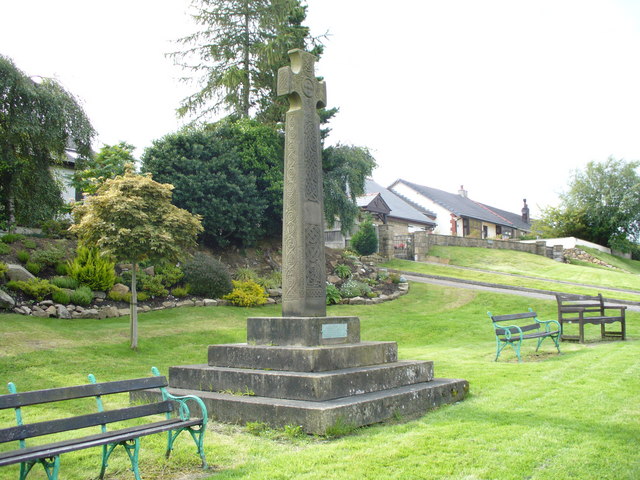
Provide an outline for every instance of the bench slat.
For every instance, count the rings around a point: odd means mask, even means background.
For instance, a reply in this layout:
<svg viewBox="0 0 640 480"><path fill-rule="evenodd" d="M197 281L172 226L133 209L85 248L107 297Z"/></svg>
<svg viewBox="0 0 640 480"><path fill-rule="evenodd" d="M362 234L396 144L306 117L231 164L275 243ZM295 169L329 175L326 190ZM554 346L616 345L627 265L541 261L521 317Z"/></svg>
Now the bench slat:
<svg viewBox="0 0 640 480"><path fill-rule="evenodd" d="M99 446L110 443L115 443L151 434L163 432L169 430L198 425L202 423L202 419L194 419L183 421L178 418L174 418L147 424L84 437L77 439L67 440L59 442L25 448L3 453L0 453L0 466L2 466L50 457L73 451L91 447Z"/></svg>
<svg viewBox="0 0 640 480"><path fill-rule="evenodd" d="M519 334L519 332L517 328L513 327L511 328L496 328L496 334L499 335L503 335L507 332L505 331L509 331L513 334ZM524 332L539 329L541 325L536 323L537 324L533 324L520 327L520 331Z"/></svg>
<svg viewBox="0 0 640 480"><path fill-rule="evenodd" d="M558 330L554 331L548 332L538 332L530 334L526 334L522 336L523 340L535 338L539 338L559 334ZM504 342L515 342L520 340L520 336L518 335L509 339L501 337L500 340Z"/></svg>
<svg viewBox="0 0 640 480"><path fill-rule="evenodd" d="M527 312L525 313L510 314L500 315L496 315L491 317L493 322L500 322L504 321L517 320L531 318L535 318L538 314L535 312Z"/></svg>
<svg viewBox="0 0 640 480"><path fill-rule="evenodd" d="M165 376L155 376L143 378L93 384L89 384L77 386L56 388L4 395L0 395L0 410L8 408L13 408L58 401L90 397L100 395L105 395L169 386Z"/></svg>
<svg viewBox="0 0 640 480"><path fill-rule="evenodd" d="M157 414L169 412L173 411L173 404L169 401L165 401L156 403L90 414L67 418L23 425L0 430L0 443L24 439L83 428L95 426Z"/></svg>

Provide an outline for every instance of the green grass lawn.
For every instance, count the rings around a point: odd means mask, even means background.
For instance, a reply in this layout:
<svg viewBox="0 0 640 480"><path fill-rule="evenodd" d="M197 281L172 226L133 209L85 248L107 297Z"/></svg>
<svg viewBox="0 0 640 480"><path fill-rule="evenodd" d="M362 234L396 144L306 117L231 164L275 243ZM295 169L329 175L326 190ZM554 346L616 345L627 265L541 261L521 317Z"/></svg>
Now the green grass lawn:
<svg viewBox="0 0 640 480"><path fill-rule="evenodd" d="M401 359L434 360L437 377L464 378L470 382L470 393L466 401L438 409L419 418L401 419L357 430L341 438L301 436L268 429L256 435L256 429L212 423L206 438L206 454L212 469L201 475L191 439L180 439L170 460L163 459L165 436L159 435L142 439L141 472L145 479L207 478L216 479L383 479L635 479L640 477L640 400L640 315L628 312L628 342L599 342L597 327L587 329L588 344L562 344L563 355L557 355L550 340L536 354L533 342L522 347L524 363L518 364L512 349L504 350L499 362L494 362L495 338L486 310L497 314L524 311L531 305L543 318L554 318L555 302L412 283L410 293L396 301L373 306L336 306L329 309L331 315L359 315L363 340L397 340ZM0 383L15 382L20 391L84 383L89 372L102 381L146 376L153 364L165 374L171 365L206 363L207 344L245 341L245 319L249 316L281 315L278 306L253 309L214 307L167 310L140 315L140 349L135 353L128 348L128 318L97 320L38 319L9 314L0 316ZM62 479L95 478L99 470L100 452L98 448L62 455ZM132 479L124 451L112 456L106 479ZM43 419L93 406L76 406L23 409L25 417ZM16 466L0 468L0 478L17 478ZM13 425L13 412L0 412L1 427ZM126 397L115 400L119 407L127 403ZM46 478L40 471L33 478Z"/></svg>
<svg viewBox="0 0 640 480"><path fill-rule="evenodd" d="M606 292L604 296L636 301L640 301L640 275L622 271L560 263L544 257L522 252L464 247L433 247L429 254L450 260L451 265L487 270L495 273L458 269L436 264L422 263L396 259L386 262L384 266L394 269L413 272L500 284L513 285L546 290L593 295L599 292L598 288L579 287L548 281L555 280L607 287L635 290L639 293L614 293ZM505 274L523 275L536 278L520 278Z"/></svg>

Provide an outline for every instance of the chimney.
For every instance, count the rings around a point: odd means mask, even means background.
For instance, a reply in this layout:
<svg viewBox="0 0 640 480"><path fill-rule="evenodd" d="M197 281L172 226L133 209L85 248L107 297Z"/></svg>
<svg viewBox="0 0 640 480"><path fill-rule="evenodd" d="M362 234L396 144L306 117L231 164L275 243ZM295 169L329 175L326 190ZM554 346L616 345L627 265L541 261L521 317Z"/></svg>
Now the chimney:
<svg viewBox="0 0 640 480"><path fill-rule="evenodd" d="M462 186L461 184L460 189L458 192L459 195L465 198L467 198L467 193L469 193L465 190L463 184Z"/></svg>
<svg viewBox="0 0 640 480"><path fill-rule="evenodd" d="M530 223L529 210L526 199L523 199L524 205L521 211L522 211L522 221L527 224Z"/></svg>

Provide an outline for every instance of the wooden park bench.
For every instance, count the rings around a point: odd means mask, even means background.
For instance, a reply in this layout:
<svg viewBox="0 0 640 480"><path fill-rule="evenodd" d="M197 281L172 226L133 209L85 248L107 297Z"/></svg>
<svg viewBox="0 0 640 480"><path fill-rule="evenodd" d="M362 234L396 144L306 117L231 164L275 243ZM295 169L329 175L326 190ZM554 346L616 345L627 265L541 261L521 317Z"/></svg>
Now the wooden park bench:
<svg viewBox="0 0 640 480"><path fill-rule="evenodd" d="M563 333L560 340L577 340L581 343L584 343L584 328L585 324L601 325L601 338L611 337L625 340L626 336L625 316L626 306L612 305L605 305L602 295L593 296L568 294L556 294L558 309L558 320L561 325L577 323L579 328L579 335L569 335L565 334L563 326ZM620 331L616 331L606 330L605 325L609 324L620 321L621 327ZM614 314L607 314L607 311L615 311Z"/></svg>
<svg viewBox="0 0 640 480"><path fill-rule="evenodd" d="M559 343L558 339L561 333L561 326L557 321L553 320L543 321L538 319L536 313L530 307L528 312L502 315L492 315L491 312L486 312L493 322L496 338L496 342L497 348L495 361L497 361L502 351L507 345L511 345L515 350L519 362L522 362L520 353L522 342L529 339L537 339L537 352L544 338L552 338L559 353L560 353Z"/></svg>
<svg viewBox="0 0 640 480"><path fill-rule="evenodd" d="M20 463L20 480L25 479L33 466L39 463L44 467L48 479L54 480L58 478L61 454L91 447L102 446L102 464L99 478L103 479L109 457L116 447L123 446L130 459L135 478L139 480L138 459L141 437L162 432L168 432L167 458L173 448L176 437L184 430L189 432L196 444L203 468L207 467L203 447L203 442L207 421L207 410L202 400L195 396L175 397L167 392L168 380L153 367L153 377L97 383L93 375L89 375L90 384L17 393L15 385L9 382L9 394L0 396L0 410L14 408L17 426L0 429L0 443L19 441L19 448L0 453L0 467ZM22 411L27 407L95 396L97 408L93 412L80 415L37 422L26 423ZM103 397L107 395L159 388L163 397L160 402L108 410L104 410ZM65 439L39 445L27 446L26 440L37 437L79 430L89 427L99 427L98 432L87 436L85 432L70 439L65 434ZM107 424L145 418L145 424L135 420L132 426L108 431ZM199 406L201 418L192 418L187 403L190 399ZM157 414L166 415L164 420L146 418Z"/></svg>

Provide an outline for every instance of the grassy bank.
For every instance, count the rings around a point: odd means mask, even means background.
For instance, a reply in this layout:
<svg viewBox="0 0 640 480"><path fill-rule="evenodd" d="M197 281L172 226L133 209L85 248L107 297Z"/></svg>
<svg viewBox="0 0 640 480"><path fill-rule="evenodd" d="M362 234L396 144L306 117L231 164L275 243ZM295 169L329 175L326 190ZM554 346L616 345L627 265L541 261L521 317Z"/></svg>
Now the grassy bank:
<svg viewBox="0 0 640 480"><path fill-rule="evenodd" d="M395 259L385 263L385 267L405 271L499 284L511 285L570 293L597 294L600 290L596 287L592 288L561 284L553 281L580 283L605 287L618 288L638 291L638 294L628 293L604 294L616 298L636 301L640 301L640 276L626 271L560 263L544 257L522 252L460 247L434 247L430 253L439 258L446 259L450 265L469 268L467 269L451 268L445 265L429 263L421 263ZM628 264L635 267L639 262L627 260ZM534 278L519 278L512 275L520 275ZM472 269L483 269L478 271Z"/></svg>
<svg viewBox="0 0 640 480"><path fill-rule="evenodd" d="M556 355L551 343L545 343L536 355L534 343L523 346L524 363L518 364L512 351L506 350L496 364L493 330L485 313L488 309L497 314L524 311L530 305L547 318L555 316L555 303L451 288L413 284L409 294L396 301L374 306L331 306L329 314L360 316L363 340L397 340L401 359L434 360L436 376L466 378L472 389L466 401L439 409L422 417L363 428L337 439L296 435L295 429L274 431L260 426L250 429L213 423L206 438L206 453L212 469L202 477L189 438L179 441L171 461L163 459L164 437L159 435L142 439L141 466L143 478L280 479L366 479L370 478L415 479L631 479L640 477L640 455L638 451L640 401L640 317L629 312L628 342L599 342L597 326L586 331L590 342L585 345L562 344L563 355ZM170 365L205 363L207 344L244 341L247 316L280 315L277 306L254 309L218 308L188 308L143 314L140 318L141 349L136 353L128 349L128 319L78 320L37 319L13 315L0 316L0 384L13 380L21 391L86 382L87 372L104 381L145 376L153 364L165 374ZM63 479L94 478L99 468L99 448L62 456ZM132 479L123 451L111 459L107 479ZM0 478L17 478L16 467L0 467ZM61 411L44 408L37 411L38 418L59 415ZM12 412L0 412L0 425L12 425ZM126 405L126 397L116 400Z"/></svg>

